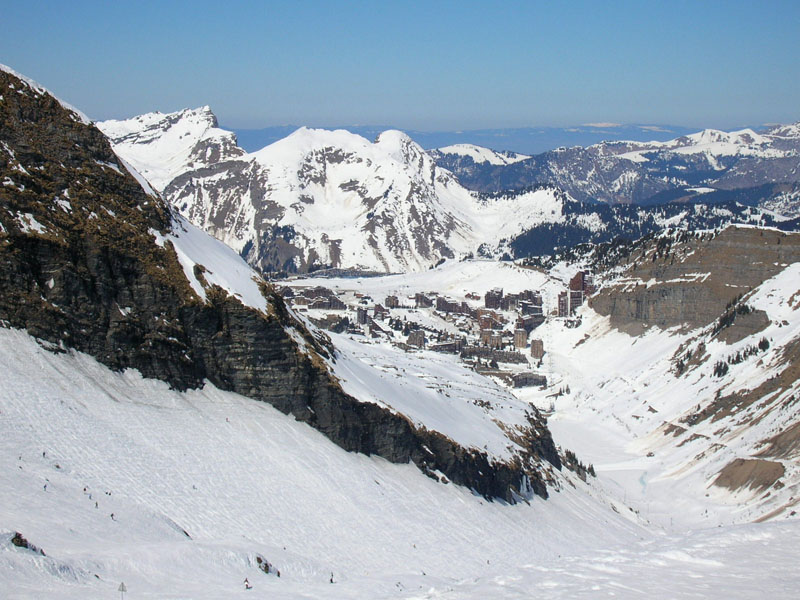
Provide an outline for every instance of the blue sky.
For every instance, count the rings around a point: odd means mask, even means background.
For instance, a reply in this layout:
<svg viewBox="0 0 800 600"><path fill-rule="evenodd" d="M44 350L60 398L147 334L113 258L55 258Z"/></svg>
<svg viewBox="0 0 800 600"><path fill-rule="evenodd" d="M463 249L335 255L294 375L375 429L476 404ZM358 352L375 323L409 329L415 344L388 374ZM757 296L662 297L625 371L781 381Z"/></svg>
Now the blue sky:
<svg viewBox="0 0 800 600"><path fill-rule="evenodd" d="M513 2L333 2L214 2L16 1L0 0L0 61L29 76L96 119L127 117L154 110L169 111L209 104L225 126L242 128L284 124L379 124L411 129L470 129L490 127L563 126L591 122L654 123L723 128L800 120L800 2Z"/></svg>

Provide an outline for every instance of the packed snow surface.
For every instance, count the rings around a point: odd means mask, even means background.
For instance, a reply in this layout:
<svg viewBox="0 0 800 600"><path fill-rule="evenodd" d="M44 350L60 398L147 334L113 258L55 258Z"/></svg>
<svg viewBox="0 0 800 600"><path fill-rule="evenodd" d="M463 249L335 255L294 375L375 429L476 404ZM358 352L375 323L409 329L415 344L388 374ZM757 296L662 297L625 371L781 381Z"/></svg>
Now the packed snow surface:
<svg viewBox="0 0 800 600"><path fill-rule="evenodd" d="M612 593L624 599L651 595L746 598L756 593L785 598L800 584L794 565L800 557L794 523L738 526L667 536L646 530L611 510L601 494L566 485L548 500L510 506L487 501L458 486L438 484L413 467L342 451L319 433L264 404L213 388L180 393L130 371L114 373L80 353L52 354L23 332L1 329L0 360L6 378L0 396L0 582L5 598L108 598L124 583L132 598L230 598L234 597L311 598L527 598L544 593L553 598L595 597ZM9 540L17 531L46 555L13 546ZM258 556L270 562L274 573L268 576L258 569ZM255 588L246 592L245 577Z"/></svg>

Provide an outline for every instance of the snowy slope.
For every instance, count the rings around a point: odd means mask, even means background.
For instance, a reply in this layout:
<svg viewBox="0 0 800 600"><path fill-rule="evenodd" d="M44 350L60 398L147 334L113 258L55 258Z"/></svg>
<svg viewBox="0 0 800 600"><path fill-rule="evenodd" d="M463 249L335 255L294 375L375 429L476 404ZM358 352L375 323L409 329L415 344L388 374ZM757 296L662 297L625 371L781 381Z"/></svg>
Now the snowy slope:
<svg viewBox="0 0 800 600"><path fill-rule="evenodd" d="M468 577L491 577L506 572L510 565L545 559L548 555L609 543L629 543L646 533L579 488L566 487L551 500L511 506L488 502L457 486L438 484L413 467L344 452L321 435L264 404L207 387L181 394L131 371L115 374L80 353L57 355L43 349L24 333L0 328L0 360L7 378L0 397L3 412L0 461L0 582L8 597L106 597L123 581L139 597L235 597L245 577L276 598L307 594L313 597L408 597L412 590L446 587ZM13 549L7 540L17 530L47 555ZM282 576L267 576L257 570L257 554L270 561ZM337 586L327 583L332 571Z"/></svg>
<svg viewBox="0 0 800 600"><path fill-rule="evenodd" d="M439 148L434 151L437 155L455 155L469 158L475 163L487 163L493 165L503 165L512 164L530 158L530 156L508 151L500 152L471 144L456 144Z"/></svg>
<svg viewBox="0 0 800 600"><path fill-rule="evenodd" d="M7 379L0 393L0 584L6 598L108 598L124 582L132 598L230 598L241 597L300 598L528 598L532 592L555 598L590 597L610 593L623 598L639 598L643 594L738 598L753 597L754 589L782 599L799 584L792 565L799 559L794 524L730 527L667 537L645 530L611 510L599 494L567 485L549 500L508 506L483 500L458 487L440 485L413 468L342 451L319 434L261 403L213 388L179 394L132 372L112 373L83 354L51 354L25 334L0 329L0 359ZM47 556L13 546L9 540L17 531ZM274 573L267 575L258 569L258 556L270 562ZM255 588L244 590L245 576Z"/></svg>
<svg viewBox="0 0 800 600"><path fill-rule="evenodd" d="M517 293L527 289L537 289L548 283L548 276L541 271L525 268L513 263L490 260L471 260L469 261L449 261L435 268L424 272L376 277L352 278L348 277L334 278L314 278L294 277L290 281L293 286L301 287L321 284L336 290L350 290L355 289L376 298L381 298L393 294L402 297L413 297L415 293L432 291L456 297L465 297L467 293L475 293L481 296L487 291L500 286L510 293Z"/></svg>
<svg viewBox="0 0 800 600"><path fill-rule="evenodd" d="M529 425L525 414L531 410L528 404L519 400L498 384L466 367L457 356L426 352L420 355L413 353L401 353L389 343L367 344L344 335L333 335L332 340L337 350L337 360L333 370L346 392L358 398L388 407L409 417L415 424L444 433L463 447L485 451L494 460L511 461L523 449L510 439L509 432L523 433Z"/></svg>
<svg viewBox="0 0 800 600"><path fill-rule="evenodd" d="M539 328L548 350L545 362L555 389L570 388L568 393L554 399L535 391L522 396L544 407L556 408L548 422L556 440L593 463L601 480L609 481L644 516L661 526L684 529L758 520L793 518L800 478L796 447L791 445L797 422L796 399L800 390L795 363L800 342L800 263L788 264L741 300L754 311L764 311L769 324L755 333L727 342L710 327L687 331L651 329L636 337L621 332L587 306L580 309L581 326L572 330L552 321ZM728 365L724 376L716 371L721 362ZM705 274L696 273L685 281L701 280ZM679 359L687 365L679 373ZM766 339L769 348L758 347Z"/></svg>

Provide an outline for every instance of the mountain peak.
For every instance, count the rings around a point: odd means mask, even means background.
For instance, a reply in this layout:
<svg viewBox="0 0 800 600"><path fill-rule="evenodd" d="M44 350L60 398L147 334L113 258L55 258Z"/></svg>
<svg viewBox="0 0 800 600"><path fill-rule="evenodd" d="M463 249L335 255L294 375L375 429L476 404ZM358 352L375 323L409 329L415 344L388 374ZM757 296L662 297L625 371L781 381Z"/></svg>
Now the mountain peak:
<svg viewBox="0 0 800 600"><path fill-rule="evenodd" d="M234 133L217 128L217 119L210 107L206 105L194 109L188 108L172 113L153 112L124 120L106 120L96 124L109 138L117 149L131 148L131 152L124 152L126 159L160 191L178 174L189 168L196 168L243 155L244 151L238 147Z"/></svg>

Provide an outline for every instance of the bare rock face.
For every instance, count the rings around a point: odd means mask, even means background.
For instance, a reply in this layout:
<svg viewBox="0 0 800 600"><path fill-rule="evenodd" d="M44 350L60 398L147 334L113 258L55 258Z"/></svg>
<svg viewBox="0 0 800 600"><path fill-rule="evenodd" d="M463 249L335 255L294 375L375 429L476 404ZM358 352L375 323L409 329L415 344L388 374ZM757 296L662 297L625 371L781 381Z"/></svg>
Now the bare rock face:
<svg viewBox="0 0 800 600"><path fill-rule="evenodd" d="M734 306L739 298L782 270L786 265L800 260L800 235L765 229L729 227L718 234L683 234L674 240L665 238L643 245L626 260L623 276L605 288L589 301L598 313L610 316L612 325L634 334L652 325L663 329L674 327L692 329L709 325ZM765 315L748 313L734 318L741 337L757 332L767 324ZM734 330L725 335L737 336Z"/></svg>
<svg viewBox="0 0 800 600"><path fill-rule="evenodd" d="M25 329L52 350L78 349L114 369L137 368L144 376L164 380L177 389L200 387L206 379L218 387L264 401L319 430L345 450L379 455L393 462L413 462L426 473L437 472L488 497L512 500L534 493L547 497L545 461L560 468L559 459L546 425L536 411L532 412L523 455L512 463L492 462L485 453L462 447L441 434L418 428L403 416L348 396L331 376L324 360L332 357L333 348L290 315L279 296L263 285L268 307L264 313L246 306L219 287L207 287L205 300L198 297L185 276L172 244L157 245L155 236L168 233L174 225L172 213L160 197L147 191L114 153L102 132L84 122L49 94L0 69L0 290L0 325Z"/></svg>

